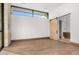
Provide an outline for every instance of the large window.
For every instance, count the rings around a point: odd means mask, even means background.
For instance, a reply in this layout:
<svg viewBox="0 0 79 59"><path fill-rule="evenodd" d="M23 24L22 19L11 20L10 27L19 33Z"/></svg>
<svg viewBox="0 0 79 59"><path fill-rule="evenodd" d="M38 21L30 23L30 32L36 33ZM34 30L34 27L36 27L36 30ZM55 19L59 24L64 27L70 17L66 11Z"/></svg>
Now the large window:
<svg viewBox="0 0 79 59"><path fill-rule="evenodd" d="M20 7L14 6L11 7L12 13L12 15L23 16L28 16L35 17L48 18L48 14L49 13L40 11L29 9Z"/></svg>

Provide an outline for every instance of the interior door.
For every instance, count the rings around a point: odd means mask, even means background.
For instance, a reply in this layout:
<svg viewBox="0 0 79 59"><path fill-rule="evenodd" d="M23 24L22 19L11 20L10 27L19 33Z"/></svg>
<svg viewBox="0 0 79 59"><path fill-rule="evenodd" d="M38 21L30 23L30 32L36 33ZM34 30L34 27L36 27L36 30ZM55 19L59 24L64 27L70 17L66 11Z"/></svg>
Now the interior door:
<svg viewBox="0 0 79 59"><path fill-rule="evenodd" d="M58 38L58 30L57 25L57 21L58 20L54 19L50 21L50 29L51 27L50 32L50 39L52 39L57 40Z"/></svg>

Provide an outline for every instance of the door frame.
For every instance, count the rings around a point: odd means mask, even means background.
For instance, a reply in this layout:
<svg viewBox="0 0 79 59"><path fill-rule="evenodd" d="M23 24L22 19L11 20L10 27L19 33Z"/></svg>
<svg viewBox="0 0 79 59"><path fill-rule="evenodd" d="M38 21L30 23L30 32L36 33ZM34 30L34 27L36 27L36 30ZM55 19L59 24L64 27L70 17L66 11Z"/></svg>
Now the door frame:
<svg viewBox="0 0 79 59"><path fill-rule="evenodd" d="M1 31L0 31L2 34L1 33L2 37L1 40L2 38L1 43L1 51L4 47L4 3L1 3Z"/></svg>
<svg viewBox="0 0 79 59"><path fill-rule="evenodd" d="M60 20L58 20L59 24L58 23L59 29L58 28L59 32L58 30L59 33L59 39L63 38L62 37L62 21Z"/></svg>
<svg viewBox="0 0 79 59"><path fill-rule="evenodd" d="M4 48L4 3L2 3L2 48Z"/></svg>

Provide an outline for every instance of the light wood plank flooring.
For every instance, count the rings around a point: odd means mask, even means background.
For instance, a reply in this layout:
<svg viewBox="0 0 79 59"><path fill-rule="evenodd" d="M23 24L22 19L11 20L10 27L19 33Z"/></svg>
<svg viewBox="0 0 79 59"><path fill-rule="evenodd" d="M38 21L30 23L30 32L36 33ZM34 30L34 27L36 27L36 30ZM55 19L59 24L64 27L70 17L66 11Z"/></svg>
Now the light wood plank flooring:
<svg viewBox="0 0 79 59"><path fill-rule="evenodd" d="M54 40L48 39L39 39L35 40L30 40L16 41L12 41L12 44L8 47L3 49L1 54L7 54L7 55L11 54L18 55L16 54L21 55L78 55L79 53L79 46L73 45L69 43L66 43ZM6 51L6 52L5 53L5 51Z"/></svg>

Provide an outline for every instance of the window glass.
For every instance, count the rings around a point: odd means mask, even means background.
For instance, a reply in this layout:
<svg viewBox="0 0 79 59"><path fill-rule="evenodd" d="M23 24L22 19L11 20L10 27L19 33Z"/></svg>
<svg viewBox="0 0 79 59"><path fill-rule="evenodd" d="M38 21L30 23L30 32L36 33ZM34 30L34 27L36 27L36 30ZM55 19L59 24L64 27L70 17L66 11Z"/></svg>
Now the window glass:
<svg viewBox="0 0 79 59"><path fill-rule="evenodd" d="M43 12L30 9L21 8L17 7L12 7L12 15L24 16L28 16L39 17L44 18L48 18L48 13L47 12Z"/></svg>
<svg viewBox="0 0 79 59"><path fill-rule="evenodd" d="M32 13L25 12L13 10L12 13L12 15L24 16L32 16Z"/></svg>
<svg viewBox="0 0 79 59"><path fill-rule="evenodd" d="M44 12L36 11L34 11L34 16L40 16L46 18L48 17L48 14Z"/></svg>
<svg viewBox="0 0 79 59"><path fill-rule="evenodd" d="M34 14L34 17L46 18L48 17L42 15Z"/></svg>

